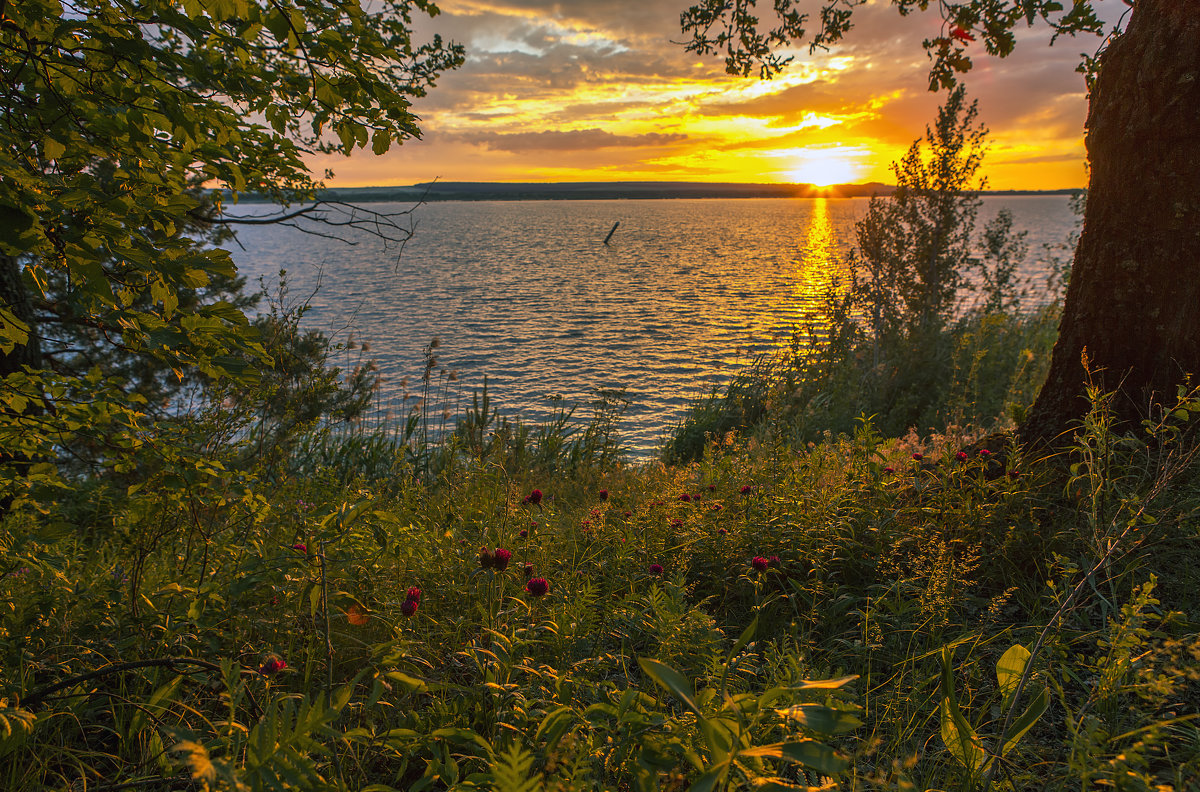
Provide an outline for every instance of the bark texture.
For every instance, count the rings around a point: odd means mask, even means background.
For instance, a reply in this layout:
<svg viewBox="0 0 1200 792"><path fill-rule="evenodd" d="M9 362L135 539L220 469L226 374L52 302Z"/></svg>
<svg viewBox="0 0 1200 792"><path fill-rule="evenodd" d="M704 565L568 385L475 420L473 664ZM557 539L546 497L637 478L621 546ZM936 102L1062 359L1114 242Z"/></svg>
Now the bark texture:
<svg viewBox="0 0 1200 792"><path fill-rule="evenodd" d="M1127 30L1107 48L1091 98L1085 138L1091 167L1087 208L1048 377L1019 434L1025 442L1052 442L1086 412L1084 353L1097 383L1107 391L1119 391L1113 407L1120 422L1136 422L1146 415L1152 402L1174 400L1176 387L1189 374L1200 376L1200 4L1192 0L1137 0Z"/></svg>

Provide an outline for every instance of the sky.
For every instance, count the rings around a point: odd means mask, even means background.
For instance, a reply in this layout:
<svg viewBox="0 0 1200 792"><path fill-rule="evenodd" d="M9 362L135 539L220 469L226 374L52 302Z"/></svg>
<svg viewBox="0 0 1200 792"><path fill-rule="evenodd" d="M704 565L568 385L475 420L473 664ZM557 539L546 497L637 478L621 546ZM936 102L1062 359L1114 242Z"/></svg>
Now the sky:
<svg viewBox="0 0 1200 792"><path fill-rule="evenodd" d="M440 16L416 23L419 38L436 32L467 47L466 65L445 75L414 107L423 135L377 158L368 152L316 158L315 169L335 172L328 186L405 185L430 181L563 182L576 181L664 181L852 183L894 181L889 168L933 120L945 94L928 91L929 60L921 40L948 34L939 16L932 12L902 17L884 0L874 0L854 12L854 27L836 48L810 55L805 45L785 73L768 81L725 75L721 58L685 52L678 19L688 0L443 0ZM1083 76L1075 71L1083 53L1094 54L1101 43L1098 37L1063 38L1050 47L1048 29L1020 27L1015 52L1004 60L987 55L979 41L967 45L976 67L965 77L969 97L979 101L979 119L991 130L983 172L989 189L1061 189L1087 186L1083 133L1087 103ZM1120 0L1098 0L1101 18L1114 23L1127 6Z"/></svg>

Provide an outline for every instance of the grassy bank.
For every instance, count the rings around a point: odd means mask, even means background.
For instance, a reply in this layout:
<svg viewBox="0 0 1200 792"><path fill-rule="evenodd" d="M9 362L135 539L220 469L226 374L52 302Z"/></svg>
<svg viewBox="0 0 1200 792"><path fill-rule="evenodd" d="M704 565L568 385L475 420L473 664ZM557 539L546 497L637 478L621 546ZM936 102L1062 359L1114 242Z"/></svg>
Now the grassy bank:
<svg viewBox="0 0 1200 792"><path fill-rule="evenodd" d="M4 788L437 789L977 789L985 782L1008 789L1188 789L1200 784L1198 589L1200 484L1183 423L1200 405L1192 400L1157 429L1154 443L1111 436L1100 408L1082 428L1073 454L1043 460L1000 446L959 458L964 436L884 441L869 423L852 435L802 448L752 441L710 447L695 464L630 467L594 455L571 464L513 466L505 444L482 455L450 454L429 475L415 475L411 456L347 481L338 465L319 465L302 476L200 471L182 488L99 485L50 520L10 516L0 551L4 701L0 711ZM1006 718L1008 744L994 770L990 761Z"/></svg>

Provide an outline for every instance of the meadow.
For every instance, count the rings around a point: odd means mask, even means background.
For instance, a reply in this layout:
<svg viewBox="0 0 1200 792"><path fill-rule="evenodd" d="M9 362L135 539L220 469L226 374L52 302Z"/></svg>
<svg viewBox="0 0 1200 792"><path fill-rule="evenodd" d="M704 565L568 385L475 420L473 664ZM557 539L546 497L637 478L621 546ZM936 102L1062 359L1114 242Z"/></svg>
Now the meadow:
<svg viewBox="0 0 1200 792"><path fill-rule="evenodd" d="M506 422L480 427L481 447L462 432L430 445L347 432L325 436L325 464L297 468L314 454L247 457L237 443L179 482L98 483L64 506L64 518L87 531L10 518L0 557L5 700L1 709L4 788L453 789L1076 789L1189 789L1200 784L1196 718L1200 651L1194 623L1200 551L1194 534L1200 495L1192 429L1200 398L1188 393L1141 437L1112 433L1101 393L1067 451L1044 457L956 432L928 438L884 439L867 420L854 432L802 447L761 439L715 439L692 464L626 466L604 430L522 430Z"/></svg>

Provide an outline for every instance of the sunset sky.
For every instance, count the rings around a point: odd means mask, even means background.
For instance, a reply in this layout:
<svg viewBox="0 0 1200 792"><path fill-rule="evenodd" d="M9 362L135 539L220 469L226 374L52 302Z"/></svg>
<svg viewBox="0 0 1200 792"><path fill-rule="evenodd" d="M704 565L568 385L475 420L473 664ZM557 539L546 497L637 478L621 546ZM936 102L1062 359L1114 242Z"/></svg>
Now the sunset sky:
<svg viewBox="0 0 1200 792"><path fill-rule="evenodd" d="M319 159L314 165L335 170L330 186L403 185L427 181L617 181L634 180L837 183L893 180L888 168L932 120L943 95L927 91L929 63L921 40L947 34L936 12L902 17L887 3L875 0L855 12L854 26L841 46L809 56L804 46L786 73L769 81L725 76L722 59L685 53L678 18L688 0L444 0L440 17L418 25L420 34L435 31L468 47L467 65L443 77L429 95L414 106L425 135L377 159L365 153ZM1086 186L1083 127L1087 109L1083 77L1075 71L1082 53L1094 54L1100 42L1095 36L1061 39L1051 48L1045 27L1019 28L1016 53L1004 60L988 56L978 41L967 47L976 64L966 80L970 96L979 100L981 120L989 127L991 147L984 168L991 189L1054 189ZM1101 17L1114 22L1127 7L1119 0L1099 1Z"/></svg>

